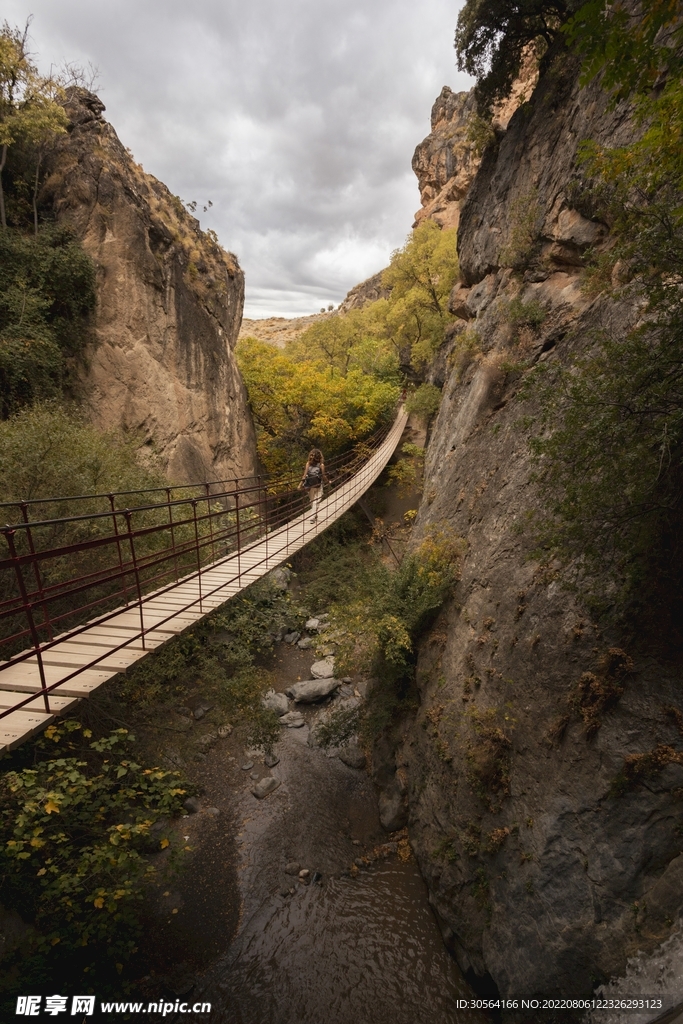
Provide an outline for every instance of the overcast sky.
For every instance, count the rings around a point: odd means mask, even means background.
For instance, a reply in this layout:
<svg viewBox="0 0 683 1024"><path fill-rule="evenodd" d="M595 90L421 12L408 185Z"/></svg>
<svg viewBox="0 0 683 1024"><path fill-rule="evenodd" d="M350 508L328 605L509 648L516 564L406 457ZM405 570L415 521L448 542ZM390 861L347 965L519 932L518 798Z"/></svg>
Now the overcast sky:
<svg viewBox="0 0 683 1024"><path fill-rule="evenodd" d="M100 71L97 88L118 135L139 162L185 201L197 200L203 228L214 228L224 247L236 253L246 274L246 317L312 313L343 298L350 287L387 265L391 251L405 241L420 201L410 162L414 148L428 132L431 105L445 83L455 90L469 88L468 78L456 71L453 38L460 0L334 0L40 0L3 0L3 17L21 26L32 13L31 47L42 70L66 60L95 64ZM215 204L206 215L200 210L209 198Z"/></svg>

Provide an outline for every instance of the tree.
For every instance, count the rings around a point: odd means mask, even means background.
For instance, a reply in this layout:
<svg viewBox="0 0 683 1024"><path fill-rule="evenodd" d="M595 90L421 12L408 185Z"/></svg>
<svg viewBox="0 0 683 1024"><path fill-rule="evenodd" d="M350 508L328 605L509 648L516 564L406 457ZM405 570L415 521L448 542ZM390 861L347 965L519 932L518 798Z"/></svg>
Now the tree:
<svg viewBox="0 0 683 1024"><path fill-rule="evenodd" d="M88 316L95 304L95 266L74 237L65 228L44 228L36 240L11 230L0 233L0 419L37 400L58 396L69 375L74 359L81 353L88 336Z"/></svg>
<svg viewBox="0 0 683 1024"><path fill-rule="evenodd" d="M495 102L508 96L513 83L519 72L524 51L532 44L542 52L554 42L563 23L579 4L574 0L483 0L468 0L459 13L455 39L458 68L475 77L478 103L481 114L487 112Z"/></svg>
<svg viewBox="0 0 683 1024"><path fill-rule="evenodd" d="M622 2L610 4L605 0L588 0L568 21L563 29L569 42L583 57L582 85L601 73L601 84L618 100L634 94L644 96L666 74L670 81L680 77L683 69L683 55L680 48L683 27L681 23L682 0L641 0L638 7L628 6Z"/></svg>
<svg viewBox="0 0 683 1024"><path fill-rule="evenodd" d="M40 168L45 146L54 136L65 133L68 120L61 102L61 87L55 79L41 77L28 52L27 45L30 18L22 31L11 27L5 22L0 32L0 223L4 231L7 227L2 177L9 148L21 140L37 147L36 168L33 195L34 225L37 236L37 194Z"/></svg>
<svg viewBox="0 0 683 1024"><path fill-rule="evenodd" d="M382 279L383 285L392 290L386 306L386 333L402 357L407 351L409 360L415 368L422 368L434 354L443 341L445 325L453 318L448 311L448 297L458 277L455 230L442 229L434 221L426 220L413 231L403 248L395 251Z"/></svg>
<svg viewBox="0 0 683 1024"><path fill-rule="evenodd" d="M253 338L247 338L240 342L237 351L238 362L248 391L251 409L257 426L257 441L259 454L268 471L274 474L301 470L306 452L313 445L320 446L328 456L344 449L371 433L380 422L390 417L399 395L398 385L380 381L356 368L343 375L322 361L294 359L270 345Z"/></svg>
<svg viewBox="0 0 683 1024"><path fill-rule="evenodd" d="M615 90L615 98L620 99L635 91L641 93L653 86L663 70L672 71L681 65L681 0L643 0L637 5L603 0L521 0L467 0L459 14L455 38L458 67L475 77L480 112L487 112L495 102L508 96L512 85L519 72L524 52L533 45L540 55L559 38L564 36L572 48L583 57L583 84L602 72L602 86Z"/></svg>
<svg viewBox="0 0 683 1024"><path fill-rule="evenodd" d="M307 361L312 359L324 362L332 369L333 374L346 375L350 370L359 369L380 379L394 381L398 380L398 361L395 349L388 341L386 330L386 317L387 301L381 300L361 309L354 309L345 314L337 314L316 322L298 338L287 344L287 354L293 359Z"/></svg>

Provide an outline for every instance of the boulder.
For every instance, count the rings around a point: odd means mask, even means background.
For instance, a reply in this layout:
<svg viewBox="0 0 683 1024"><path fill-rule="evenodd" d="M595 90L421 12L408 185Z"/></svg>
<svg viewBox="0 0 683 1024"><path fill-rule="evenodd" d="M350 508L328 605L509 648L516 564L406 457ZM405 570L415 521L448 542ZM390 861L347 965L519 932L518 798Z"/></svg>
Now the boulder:
<svg viewBox="0 0 683 1024"><path fill-rule="evenodd" d="M294 710L280 717L280 724L285 725L289 728L300 728L304 726L305 722L302 713Z"/></svg>
<svg viewBox="0 0 683 1024"><path fill-rule="evenodd" d="M408 809L399 786L392 784L379 795L379 804L380 821L383 828L391 833L404 827L408 822Z"/></svg>
<svg viewBox="0 0 683 1024"><path fill-rule="evenodd" d="M314 679L326 679L334 677L334 658L328 657L313 664L310 671L311 675Z"/></svg>
<svg viewBox="0 0 683 1024"><path fill-rule="evenodd" d="M272 689L267 691L262 700L264 707L273 711L279 716L283 716L288 712L289 704L286 696L282 693L277 693Z"/></svg>
<svg viewBox="0 0 683 1024"><path fill-rule="evenodd" d="M272 585L276 589L283 591L287 590L292 574L291 570L286 567L280 567L273 570L266 578Z"/></svg>
<svg viewBox="0 0 683 1024"><path fill-rule="evenodd" d="M304 650L309 649L313 646L315 641L310 637L304 637L297 641L297 645L299 649Z"/></svg>
<svg viewBox="0 0 683 1024"><path fill-rule="evenodd" d="M320 623L320 619L316 617L312 617L305 622L305 628L308 630L316 630Z"/></svg>
<svg viewBox="0 0 683 1024"><path fill-rule="evenodd" d="M360 770L366 767L366 756L356 743L349 743L346 747L342 748L339 753L339 759L349 767Z"/></svg>
<svg viewBox="0 0 683 1024"><path fill-rule="evenodd" d="M250 789L252 793L257 799L263 799L271 793L275 791L280 785L280 781L272 776L267 776Z"/></svg>
<svg viewBox="0 0 683 1024"><path fill-rule="evenodd" d="M318 678L296 683L289 687L286 692L296 703L313 703L323 699L331 694L340 686L340 682L333 678Z"/></svg>
<svg viewBox="0 0 683 1024"><path fill-rule="evenodd" d="M283 638L286 643L290 644L294 644L297 642L301 635L299 631L293 631L286 634Z"/></svg>

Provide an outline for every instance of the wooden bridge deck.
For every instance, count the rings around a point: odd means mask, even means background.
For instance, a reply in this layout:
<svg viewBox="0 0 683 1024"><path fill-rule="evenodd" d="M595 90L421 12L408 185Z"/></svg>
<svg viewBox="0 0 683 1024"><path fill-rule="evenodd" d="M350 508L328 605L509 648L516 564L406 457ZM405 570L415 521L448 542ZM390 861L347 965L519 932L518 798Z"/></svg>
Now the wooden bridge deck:
<svg viewBox="0 0 683 1024"><path fill-rule="evenodd" d="M320 502L317 523L309 522L310 510L241 550L221 559L182 579L173 587L154 592L110 615L103 621L87 622L76 634L72 632L43 652L42 659L46 686L57 684L48 695L50 711L46 711L37 656L33 655L15 663L0 663L0 713L12 708L35 692L36 698L0 719L0 753L17 747L112 677L191 625L279 565L332 524L359 499L377 479L397 447L405 427L408 415L402 409L385 440L356 474Z"/></svg>

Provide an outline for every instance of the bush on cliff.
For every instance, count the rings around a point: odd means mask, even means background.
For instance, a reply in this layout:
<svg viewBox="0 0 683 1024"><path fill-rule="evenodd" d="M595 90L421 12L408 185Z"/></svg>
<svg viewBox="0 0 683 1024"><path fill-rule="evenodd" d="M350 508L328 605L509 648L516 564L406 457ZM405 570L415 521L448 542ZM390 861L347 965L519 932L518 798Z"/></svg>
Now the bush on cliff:
<svg viewBox="0 0 683 1024"><path fill-rule="evenodd" d="M323 745L345 742L358 729L369 739L375 738L393 722L397 714L415 706L414 670L417 642L436 615L459 578L460 564L465 546L462 540L443 531L435 531L404 559L397 569L391 570L376 557L357 566L352 585L347 587L332 613L333 624L344 631L335 658L336 672L364 672L375 679L366 702L351 715L343 711L334 714L319 734Z"/></svg>
<svg viewBox="0 0 683 1024"><path fill-rule="evenodd" d="M0 417L5 418L18 409L41 399L59 396L67 385L74 359L80 355L87 339L88 317L95 305L95 269L92 261L72 235L65 229L45 227L35 239L10 228L0 233Z"/></svg>

